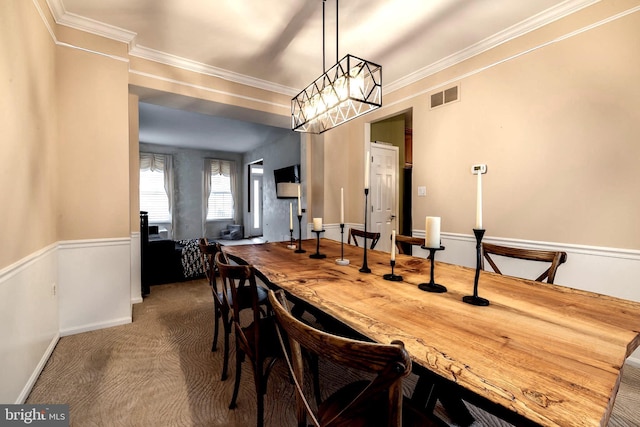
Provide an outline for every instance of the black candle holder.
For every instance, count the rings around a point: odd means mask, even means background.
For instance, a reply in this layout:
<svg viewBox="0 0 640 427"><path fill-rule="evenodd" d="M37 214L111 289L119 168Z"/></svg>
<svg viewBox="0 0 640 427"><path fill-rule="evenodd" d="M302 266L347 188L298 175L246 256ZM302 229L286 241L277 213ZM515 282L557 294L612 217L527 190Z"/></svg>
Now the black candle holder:
<svg viewBox="0 0 640 427"><path fill-rule="evenodd" d="M340 226L341 232L340 230L341 236L341 257L340 259L336 259L336 264L341 265L349 265L350 261L348 259L344 259L344 228L345 224L341 222Z"/></svg>
<svg viewBox="0 0 640 427"><path fill-rule="evenodd" d="M435 283L434 278L435 256L435 252L439 250L445 250L444 245L437 248L433 248L424 246L421 246L421 248L429 251L428 259L430 260L430 283L422 283L418 285L419 289L429 292L436 293L442 293L447 292L447 288L445 286Z"/></svg>
<svg viewBox="0 0 640 427"><path fill-rule="evenodd" d="M290 241L288 246L286 246L290 249L295 249L296 247L295 242L294 244L293 229L292 227L290 230Z"/></svg>
<svg viewBox="0 0 640 427"><path fill-rule="evenodd" d="M295 253L304 253L307 251L303 249L302 248L302 237L301 239L302 229L301 224L302 218L302 214L298 215L297 216L299 224L299 230L298 247L295 251Z"/></svg>
<svg viewBox="0 0 640 427"><path fill-rule="evenodd" d="M365 197L365 206L364 229L364 238L363 242L364 249L363 264L359 271L363 273L372 273L367 263L367 221L368 201L368 197L369 189L365 187L364 191Z"/></svg>
<svg viewBox="0 0 640 427"><path fill-rule="evenodd" d="M315 253L310 255L310 258L318 259L322 259L326 258L326 255L319 252L320 237L320 233L322 233L326 230L312 230L317 236L316 252Z"/></svg>
<svg viewBox="0 0 640 427"><path fill-rule="evenodd" d="M481 247L481 243L483 236L485 232L485 229L473 229L474 234L476 239L476 245L477 259L475 276L474 281L474 292L472 296L465 296L461 299L466 303L478 306L488 306L490 303L488 299L482 298L478 296L478 285L482 258Z"/></svg>
<svg viewBox="0 0 640 427"><path fill-rule="evenodd" d="M394 268L396 263L394 259L390 261L391 268L391 272L392 273L383 275L383 279L385 280L394 281L401 281L403 280L402 276L394 274Z"/></svg>

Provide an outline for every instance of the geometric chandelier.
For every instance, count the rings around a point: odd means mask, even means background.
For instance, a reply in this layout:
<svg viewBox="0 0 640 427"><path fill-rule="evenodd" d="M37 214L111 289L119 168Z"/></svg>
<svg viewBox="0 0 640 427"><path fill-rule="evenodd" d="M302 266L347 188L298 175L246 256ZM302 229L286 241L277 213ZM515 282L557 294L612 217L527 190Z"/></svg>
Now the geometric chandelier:
<svg viewBox="0 0 640 427"><path fill-rule="evenodd" d="M348 54L292 99L291 111L292 115L292 129L296 131L319 134L348 121L378 108L382 106L382 66ZM324 0L323 2L323 70L324 68ZM338 52L337 39L337 23L336 26L336 60ZM337 0L336 1L336 21L337 19Z"/></svg>

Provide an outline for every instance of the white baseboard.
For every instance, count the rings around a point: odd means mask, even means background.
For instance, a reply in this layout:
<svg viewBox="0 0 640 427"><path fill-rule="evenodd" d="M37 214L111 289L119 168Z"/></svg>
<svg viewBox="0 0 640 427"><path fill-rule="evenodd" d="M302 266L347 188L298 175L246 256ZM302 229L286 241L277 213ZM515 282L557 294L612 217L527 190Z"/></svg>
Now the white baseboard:
<svg viewBox="0 0 640 427"><path fill-rule="evenodd" d="M30 393L38 378L40 374L44 368L49 358L53 352L59 340L60 336L59 334L56 334L51 341L36 367L30 376L22 391L19 395L15 403L16 404L23 404L26 400Z"/></svg>
<svg viewBox="0 0 640 427"><path fill-rule="evenodd" d="M108 321L103 322L99 322L88 324L73 328L61 329L60 334L61 337L73 335L80 333L92 331L131 323L132 321L131 316L127 317L123 317L119 319L112 319Z"/></svg>

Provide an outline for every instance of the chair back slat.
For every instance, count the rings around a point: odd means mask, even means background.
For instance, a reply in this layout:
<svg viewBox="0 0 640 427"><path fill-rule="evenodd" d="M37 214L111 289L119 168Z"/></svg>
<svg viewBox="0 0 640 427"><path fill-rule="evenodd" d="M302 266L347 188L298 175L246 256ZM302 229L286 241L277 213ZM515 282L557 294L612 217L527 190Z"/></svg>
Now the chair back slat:
<svg viewBox="0 0 640 427"><path fill-rule="evenodd" d="M355 246L359 246L358 242L358 238L364 239L366 237L371 242L369 249L374 249L379 240L381 236L379 232L371 232L362 230L353 228L350 227L348 237L348 244L351 244L352 239Z"/></svg>
<svg viewBox="0 0 640 427"><path fill-rule="evenodd" d="M403 254L408 253L406 254L411 254L411 252L405 250L411 246L424 246L425 243L425 239L411 236L402 235L398 234L396 237L396 246L399 254Z"/></svg>
<svg viewBox="0 0 640 427"><path fill-rule="evenodd" d="M484 270L484 261L486 260L494 271L499 274L503 274L500 270L492 256L500 256L531 261L542 262L547 262L551 265L534 280L541 282L546 280L547 283L554 283L556 273L559 266L567 261L567 252L557 251L550 251L516 248L486 243L482 243L483 263L482 267Z"/></svg>

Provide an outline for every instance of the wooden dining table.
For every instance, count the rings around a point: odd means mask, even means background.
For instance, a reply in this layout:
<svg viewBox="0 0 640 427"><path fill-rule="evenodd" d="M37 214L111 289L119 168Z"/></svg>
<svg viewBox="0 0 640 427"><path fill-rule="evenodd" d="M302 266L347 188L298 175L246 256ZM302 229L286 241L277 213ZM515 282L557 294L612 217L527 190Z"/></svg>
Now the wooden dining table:
<svg viewBox="0 0 640 427"><path fill-rule="evenodd" d="M319 250L326 258L317 259L309 257L316 252L316 239L300 242L307 253L297 253L287 247L288 241L251 245L224 246L223 251L237 262L251 264L267 286L277 288L333 317L372 341L383 343L401 339L410 354L413 363L434 377L454 385L468 394L514 415L513 420L547 426L599 426L607 424L619 386L625 360L640 344L640 303L589 292L481 271L478 284L478 295L489 300L489 306L477 306L463 302L463 297L473 293L475 269L436 261L434 265L434 280L448 289L443 293L424 292L417 286L430 280L430 260L398 253L394 273L402 276L402 281L387 281L382 276L391 273L389 253L367 249L367 263L372 273L361 273L364 253L363 248L344 244L343 252L350 265L337 265L336 259L342 259L340 242L322 238L319 242Z"/></svg>

